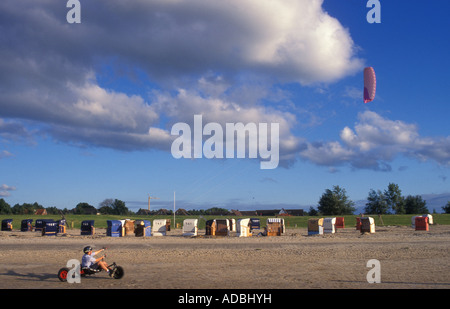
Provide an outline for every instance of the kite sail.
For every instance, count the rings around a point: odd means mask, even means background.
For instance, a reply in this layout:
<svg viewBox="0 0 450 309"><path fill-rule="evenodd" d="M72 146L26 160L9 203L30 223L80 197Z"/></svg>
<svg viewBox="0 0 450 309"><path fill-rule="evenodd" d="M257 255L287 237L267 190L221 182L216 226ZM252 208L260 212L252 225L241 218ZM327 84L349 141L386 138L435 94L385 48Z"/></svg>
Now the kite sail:
<svg viewBox="0 0 450 309"><path fill-rule="evenodd" d="M376 89L376 78L374 69L372 67L368 67L364 69L364 103L367 103L373 101L375 97Z"/></svg>

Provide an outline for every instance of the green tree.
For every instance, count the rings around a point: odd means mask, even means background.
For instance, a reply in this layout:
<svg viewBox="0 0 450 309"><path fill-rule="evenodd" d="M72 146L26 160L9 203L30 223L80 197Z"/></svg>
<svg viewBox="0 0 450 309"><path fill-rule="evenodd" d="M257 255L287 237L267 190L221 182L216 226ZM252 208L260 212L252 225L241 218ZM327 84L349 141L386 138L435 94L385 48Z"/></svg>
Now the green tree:
<svg viewBox="0 0 450 309"><path fill-rule="evenodd" d="M333 190L327 189L320 199L317 207L320 212L325 215L339 215L352 214L355 210L354 206L354 202L349 199L346 194L346 190L338 186L334 186Z"/></svg>
<svg viewBox="0 0 450 309"><path fill-rule="evenodd" d="M368 202L366 203L365 212L365 213L372 214L385 214L389 213L389 207L386 201L386 197L385 196L380 190L376 191L372 189L371 189L367 198Z"/></svg>
<svg viewBox="0 0 450 309"><path fill-rule="evenodd" d="M384 191L384 195L385 201L389 209L390 208L396 214L404 214L405 212L404 203L404 199L401 194L401 191L398 185L393 183L389 183L387 190Z"/></svg>
<svg viewBox="0 0 450 309"><path fill-rule="evenodd" d="M12 213L15 214L21 214L19 215L26 214L34 214L37 209L43 209L44 207L36 202L32 204L28 203L18 204L15 204L12 208Z"/></svg>
<svg viewBox="0 0 450 309"><path fill-rule="evenodd" d="M313 207L311 206L308 212L308 215L311 216L316 216L318 215L318 211Z"/></svg>
<svg viewBox="0 0 450 309"><path fill-rule="evenodd" d="M444 212L448 214L449 212L450 214L450 201L448 201L446 205L443 207L441 208L445 211Z"/></svg>
<svg viewBox="0 0 450 309"><path fill-rule="evenodd" d="M82 202L77 204L73 211L74 214L83 214L96 213L97 211L95 207L85 202Z"/></svg>
<svg viewBox="0 0 450 309"><path fill-rule="evenodd" d="M228 210L223 208L217 207L214 207L207 209L205 212L206 215L226 215L230 212Z"/></svg>
<svg viewBox="0 0 450 309"><path fill-rule="evenodd" d="M48 207L46 208L47 214L51 215L55 215L60 214L60 210L57 207L53 206L52 207Z"/></svg>
<svg viewBox="0 0 450 309"><path fill-rule="evenodd" d="M11 214L12 212L11 206L2 198L1 200L0 198L0 214Z"/></svg>
<svg viewBox="0 0 450 309"><path fill-rule="evenodd" d="M130 213L124 202L120 200L116 199L115 199L111 206L112 208L112 214L119 215L126 215Z"/></svg>
<svg viewBox="0 0 450 309"><path fill-rule="evenodd" d="M99 206L99 212L102 214L113 214L112 203L113 205L113 199L106 199L100 203Z"/></svg>
<svg viewBox="0 0 450 309"><path fill-rule="evenodd" d="M13 214L23 214L23 205L17 204L15 204L11 209Z"/></svg>
<svg viewBox="0 0 450 309"><path fill-rule="evenodd" d="M116 199L105 199L104 201L100 203L99 212L102 214L123 215L127 215L133 213L128 210L128 209L123 201Z"/></svg>
<svg viewBox="0 0 450 309"><path fill-rule="evenodd" d="M414 196L408 195L405 199L405 210L406 214L412 214L429 213L428 209L426 206L426 201L422 199L422 197L418 195Z"/></svg>

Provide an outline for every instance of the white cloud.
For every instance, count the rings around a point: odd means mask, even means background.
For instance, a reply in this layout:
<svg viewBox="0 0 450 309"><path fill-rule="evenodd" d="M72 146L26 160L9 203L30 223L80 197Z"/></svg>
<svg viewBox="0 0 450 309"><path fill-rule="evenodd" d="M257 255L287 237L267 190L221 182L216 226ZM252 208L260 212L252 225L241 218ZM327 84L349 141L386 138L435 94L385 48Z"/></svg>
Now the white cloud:
<svg viewBox="0 0 450 309"><path fill-rule="evenodd" d="M2 184L0 187L0 197L6 197L10 196L10 191L12 191L16 190L16 187L5 185L7 184Z"/></svg>
<svg viewBox="0 0 450 309"><path fill-rule="evenodd" d="M332 82L353 73L362 66L361 60L356 57L354 44L347 29L322 9L322 0L241 0L211 1L207 0L147 1L100 0L83 2L81 24L71 25L66 22L67 8L46 0L0 1L1 46L8 46L1 51L0 64L0 117L31 121L57 139L79 145L87 144L118 149L165 149L170 141L167 127L161 127L161 114L168 118L168 122L191 120L194 113L206 114L208 121L225 122L280 122L282 141L280 147L285 159L291 159L300 146L299 138L290 133L296 120L293 114L261 105L261 100L274 96L266 86L273 82L323 83ZM108 88L97 81L98 75L106 75L105 67L112 72L110 78L119 77L138 82L144 87L159 89L154 100Z"/></svg>
<svg viewBox="0 0 450 309"><path fill-rule="evenodd" d="M2 140L9 141L20 141L29 143L33 143L33 136L37 131L30 129L23 123L17 120L8 120L10 119L5 120L0 117L0 143ZM4 151L3 154L0 154L0 158L3 157L10 156L8 151Z"/></svg>
<svg viewBox="0 0 450 309"><path fill-rule="evenodd" d="M450 137L421 137L415 124L411 124L401 121L387 119L372 111L366 111L358 115L359 122L355 124L354 130L346 126L340 133L341 141L331 141L319 143L307 143L307 148L299 153L301 157L317 164L321 165L330 166L346 164L356 168L366 168L378 170L391 170L389 163L399 155L410 157L425 161L433 161L446 166L450 166Z"/></svg>
<svg viewBox="0 0 450 309"><path fill-rule="evenodd" d="M308 83L334 81L353 73L362 67L362 61L355 56L355 47L349 32L337 20L322 10L322 0L237 0L219 1L197 0L164 1L134 1L108 0L83 3L82 23L75 26L66 23L64 10L46 1L5 1L0 4L1 19L5 20L2 41L9 49L4 52L3 72L14 73L9 83L16 87L13 79L29 72L26 80L41 83L51 81L40 79L43 73L52 73L46 78L59 77L64 79L77 80L78 73L96 66L99 60L125 66L129 72L138 67L155 80L162 77L174 79L195 74L201 76L211 71L239 75L245 72L274 77L280 81Z"/></svg>
<svg viewBox="0 0 450 309"><path fill-rule="evenodd" d="M307 159L317 164L322 165L338 165L342 162L348 161L356 154L352 150L344 147L338 142L314 142L312 143L307 143L307 148L300 152L302 158Z"/></svg>
<svg viewBox="0 0 450 309"><path fill-rule="evenodd" d="M417 126L400 121L393 121L382 117L375 112L367 111L358 116L360 122L355 125L355 132L346 126L341 133L341 138L349 147L356 147L363 151L369 151L374 148L381 146L390 146L398 148L406 147L407 148L416 141L419 135L417 131Z"/></svg>
<svg viewBox="0 0 450 309"><path fill-rule="evenodd" d="M172 122L181 122L190 124L193 128L193 115L202 115L204 124L212 122L221 124L224 127L226 123L265 123L270 124L275 123L279 124L280 132L280 155L281 165L285 165L290 161L295 159L296 153L301 145L300 139L291 132L296 123L296 116L288 112L282 112L272 108L259 105L248 105L235 101L231 101L225 97L217 96L205 96L204 93L189 91L185 89L179 89L177 93L173 95L165 93L155 93L155 102L151 105L159 113L167 115Z"/></svg>
<svg viewBox="0 0 450 309"><path fill-rule="evenodd" d="M342 129L339 141L308 142L292 133L301 115L263 104L264 100L275 101L286 93L273 93L272 82L309 84L334 82L362 69L362 61L355 54L355 45L347 29L322 9L323 0L233 0L221 1L199 0L167 0L139 1L103 0L82 2L82 24L70 25L64 20L68 9L46 0L2 0L0 4L0 45L5 46L0 53L0 137L6 140L30 140L33 135L46 132L56 139L78 145L89 145L127 150L156 148L169 151L172 138L169 133L171 124L180 121L190 123L194 114L203 114L205 122L280 123L280 159L287 163L300 158L325 166L348 164L353 167L390 170L389 162L399 155L437 162L444 165L450 165L450 137L421 137L417 125L387 119L373 112L361 113L353 128L347 126ZM98 77L107 75L111 71L110 79L125 78L129 82L136 81L151 94L149 98L124 92L101 84ZM354 88L346 88L346 95L355 98L357 93ZM40 129L29 130L29 123ZM8 156L3 150L0 156Z"/></svg>
<svg viewBox="0 0 450 309"><path fill-rule="evenodd" d="M145 132L149 126L158 120L158 116L140 96L134 95L129 96L123 93L104 89L94 83L87 83L81 87L69 86L76 98L76 102L71 106L67 104L70 108L71 113L70 118L78 117L85 127L86 126L109 128L113 130Z"/></svg>
<svg viewBox="0 0 450 309"><path fill-rule="evenodd" d="M14 155L8 151L7 150L4 150L0 151L0 159L9 157L13 157Z"/></svg>
<svg viewBox="0 0 450 309"><path fill-rule="evenodd" d="M354 56L355 47L348 31L334 18L322 10L322 0L237 0L219 1L197 0L129 2L125 5L119 0L95 3L99 7L94 11L87 2L84 7L86 23L82 23L83 39L90 43L89 51L114 56L119 55L124 61L138 66L154 77L171 77L187 74L203 74L211 70L239 74L243 72L251 72L268 76L274 76L281 81L308 83L334 81L354 72L362 67L361 60ZM97 15L96 11L101 12L101 16Z"/></svg>

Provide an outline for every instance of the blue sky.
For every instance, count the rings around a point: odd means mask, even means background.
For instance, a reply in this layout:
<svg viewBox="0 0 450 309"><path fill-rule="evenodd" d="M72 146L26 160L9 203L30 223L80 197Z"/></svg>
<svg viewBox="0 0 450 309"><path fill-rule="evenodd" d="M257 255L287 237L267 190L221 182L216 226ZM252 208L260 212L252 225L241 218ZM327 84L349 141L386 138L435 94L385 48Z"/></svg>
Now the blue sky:
<svg viewBox="0 0 450 309"><path fill-rule="evenodd" d="M81 1L81 24L68 24L66 18L67 8L58 1L3 1L0 5L0 196L10 204L38 202L46 207L72 208L82 201L97 207L106 198L120 198L133 211L147 207L147 194L160 198L151 201L152 208L172 208L175 190L177 208L196 209L223 207L228 209L303 208L316 207L322 192L335 185L343 186L353 201L365 200L370 189L385 189L390 182L397 183L404 195L422 195L429 200L429 208L439 211L443 205L430 203L434 195L449 196L450 130L447 101L450 42L448 38L450 5L445 1L381 1L381 24L368 24L366 1L357 0L293 1L186 1L96 1ZM257 159L175 159L171 153L171 126L178 122L192 123L194 114L203 114L204 123L280 122L280 164L276 169L262 170ZM377 75L377 92L375 100L367 104L362 103L362 69L367 66L373 66Z"/></svg>

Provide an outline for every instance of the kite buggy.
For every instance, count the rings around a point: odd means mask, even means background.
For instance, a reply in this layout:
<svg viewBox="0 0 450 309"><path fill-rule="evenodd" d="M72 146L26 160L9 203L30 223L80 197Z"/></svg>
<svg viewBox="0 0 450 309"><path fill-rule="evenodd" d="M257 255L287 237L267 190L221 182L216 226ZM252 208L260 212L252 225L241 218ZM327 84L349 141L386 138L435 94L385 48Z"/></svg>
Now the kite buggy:
<svg viewBox="0 0 450 309"><path fill-rule="evenodd" d="M97 253L105 250L107 248L104 248L96 252L92 253L92 247L89 246L84 248L85 257L83 256L82 264L78 265L79 273L80 277L84 277L88 276L93 275L100 272L105 271L109 274L109 276L115 279L121 279L124 275L124 269L115 262L109 265L105 262L106 254L96 260L93 256ZM58 276L59 280L64 282L68 281L68 276L72 276L75 275L71 273L71 269L67 267L62 267L58 272ZM86 262L86 256L91 256L92 262Z"/></svg>

